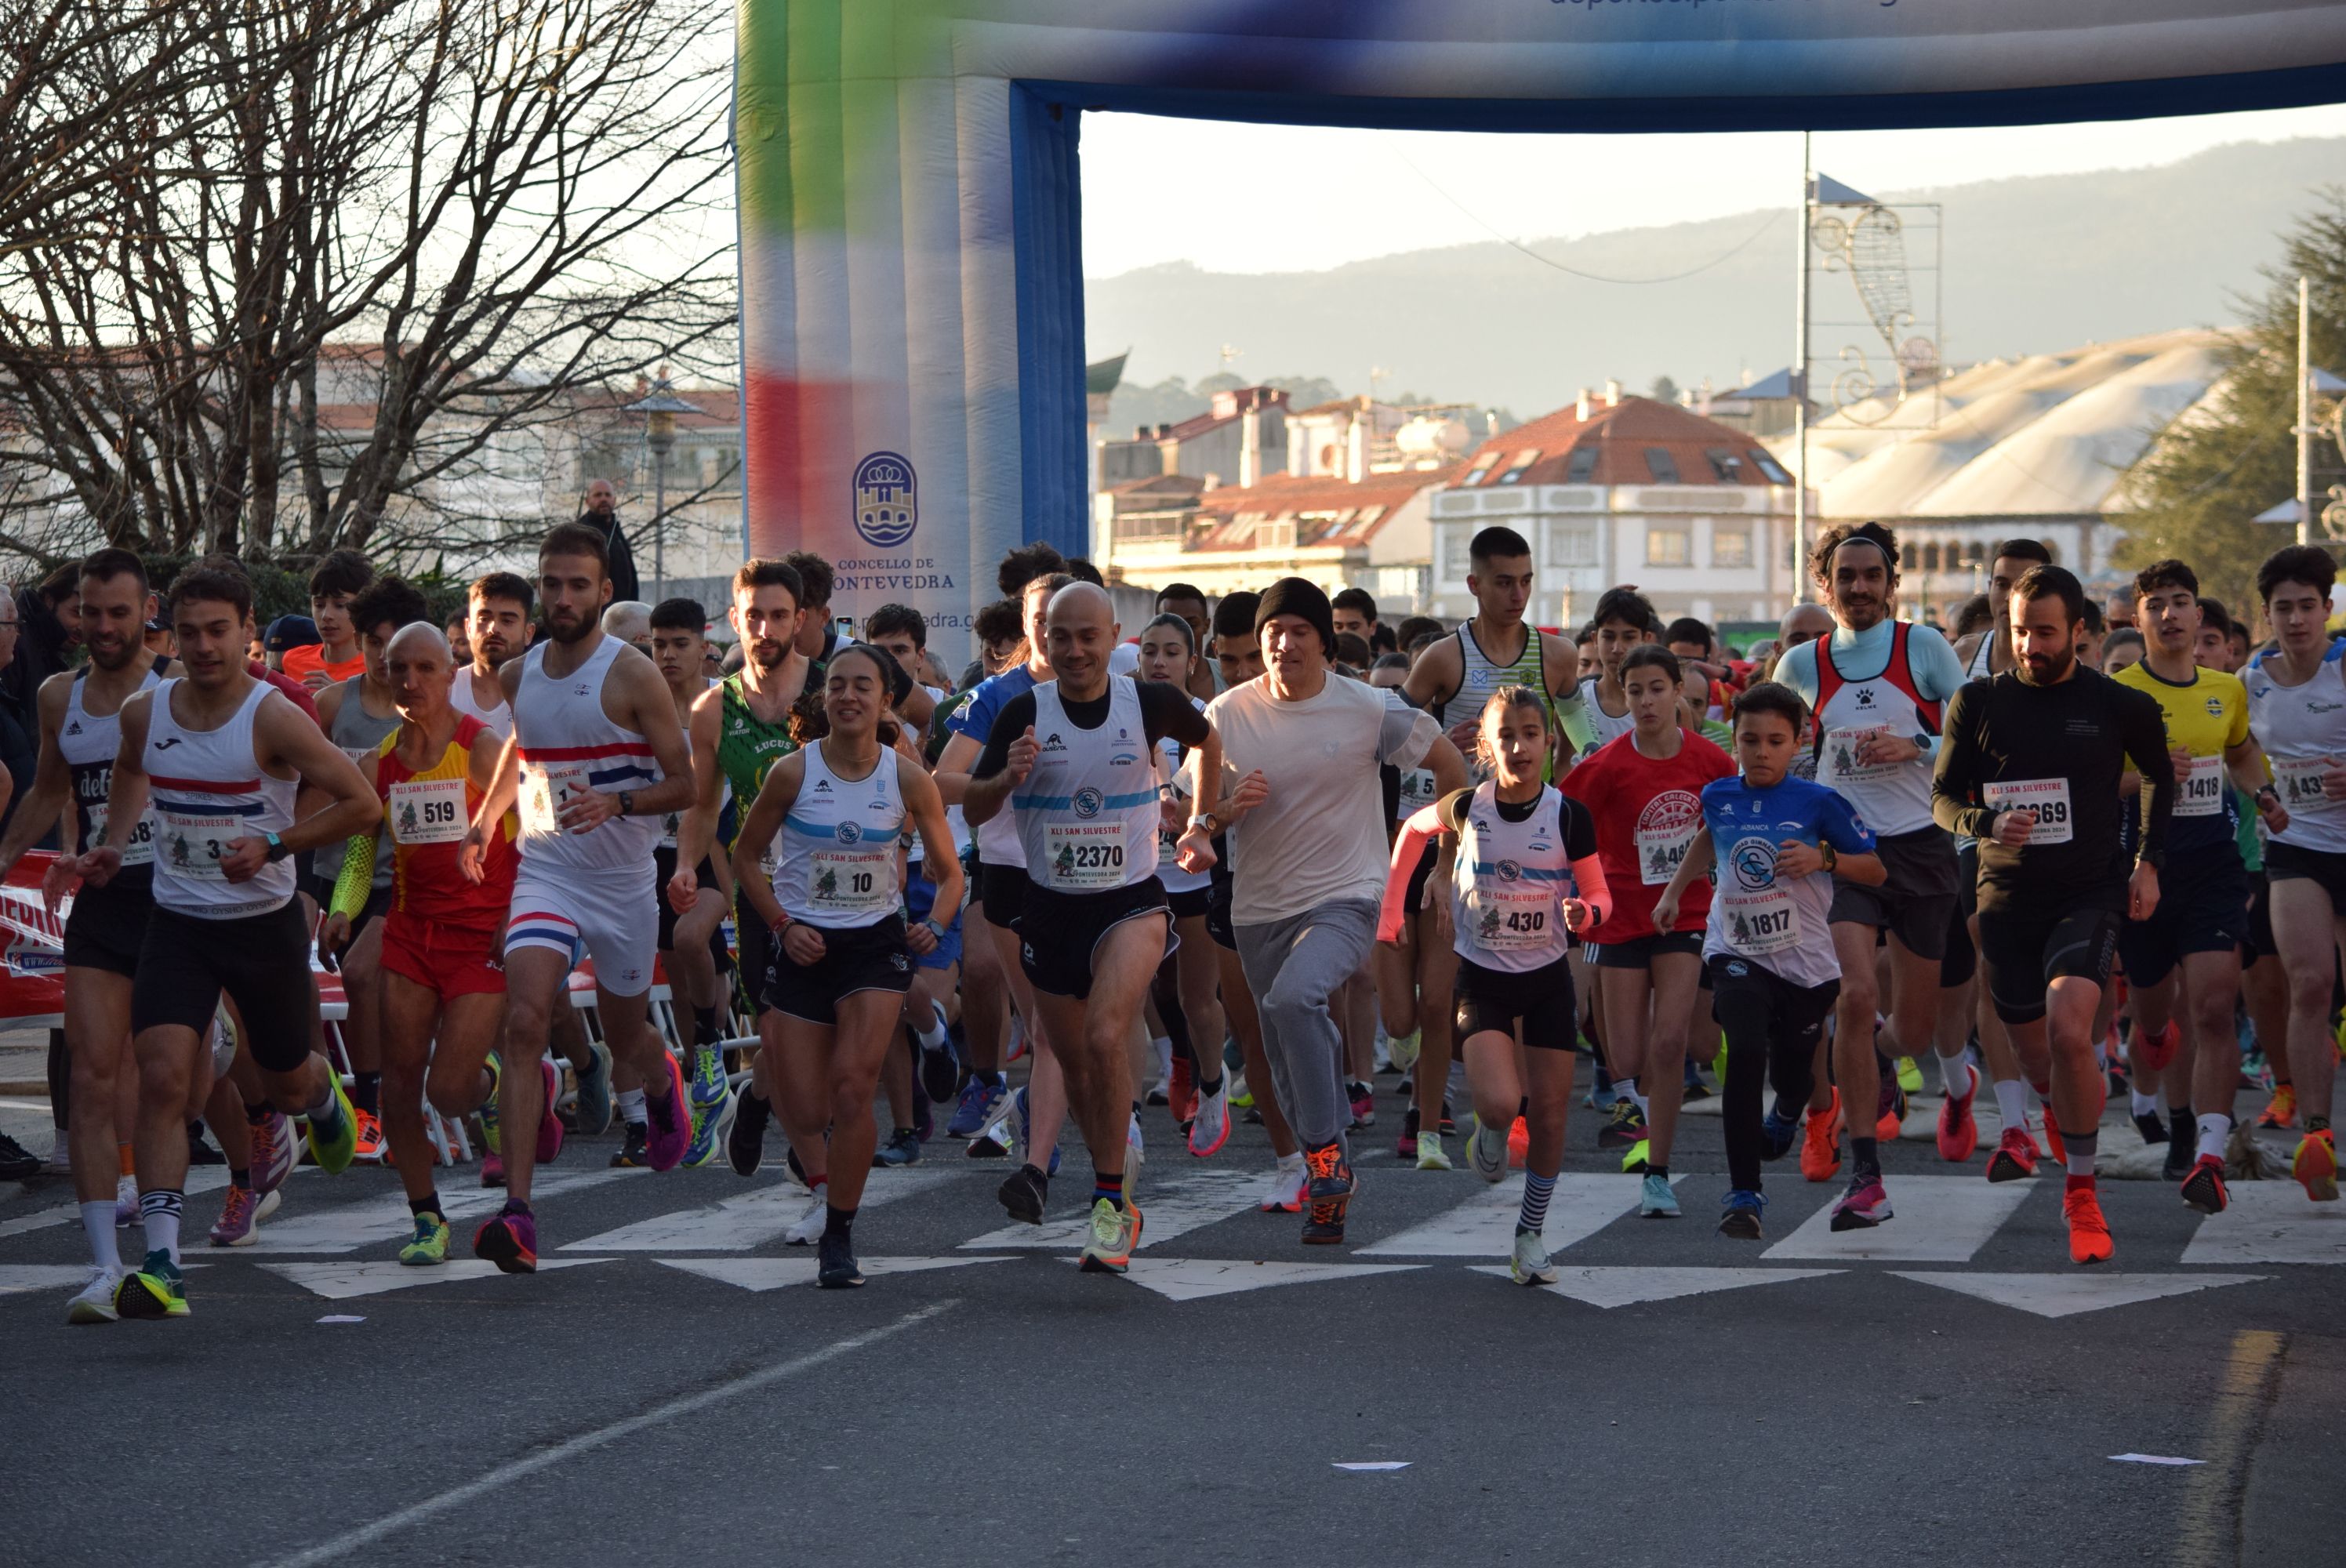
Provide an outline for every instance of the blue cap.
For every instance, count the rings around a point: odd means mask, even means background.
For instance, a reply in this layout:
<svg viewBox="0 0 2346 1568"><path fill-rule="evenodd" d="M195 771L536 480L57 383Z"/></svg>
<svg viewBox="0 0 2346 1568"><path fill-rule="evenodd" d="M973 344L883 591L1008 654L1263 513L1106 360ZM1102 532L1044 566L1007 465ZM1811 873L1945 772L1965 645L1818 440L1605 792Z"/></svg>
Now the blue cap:
<svg viewBox="0 0 2346 1568"><path fill-rule="evenodd" d="M285 615L271 622L264 634L264 645L266 652L280 654L295 647L318 646L321 641L312 618L303 616Z"/></svg>

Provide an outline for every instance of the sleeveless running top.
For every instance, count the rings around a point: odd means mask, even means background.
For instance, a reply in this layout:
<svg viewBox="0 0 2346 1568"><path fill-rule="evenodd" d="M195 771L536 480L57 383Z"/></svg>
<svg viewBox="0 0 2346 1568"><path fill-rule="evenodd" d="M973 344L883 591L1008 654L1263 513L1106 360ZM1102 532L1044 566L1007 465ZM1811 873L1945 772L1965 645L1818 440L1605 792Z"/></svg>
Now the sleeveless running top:
<svg viewBox="0 0 2346 1568"><path fill-rule="evenodd" d="M665 813L659 820L656 848L672 850L679 848L679 832L683 809ZM720 768L719 811L720 822L724 810L732 799L730 787ZM685 745L688 757L692 747L689 720L683 725ZM703 690L718 683L713 680L704 681Z"/></svg>
<svg viewBox="0 0 2346 1568"><path fill-rule="evenodd" d="M2250 728L2265 750L2290 820L2287 830L2270 835L2271 841L2323 853L2346 853L2346 801L2327 796L2320 782L2326 759L2346 759L2346 640L2334 641L2311 678L2294 687L2280 685L2267 668L2268 655L2259 655L2242 674L2250 708Z"/></svg>
<svg viewBox="0 0 2346 1568"><path fill-rule="evenodd" d="M1543 636L1538 628L1526 624L1524 647L1513 661L1503 666L1488 658L1472 634L1470 622L1454 631L1461 652L1461 680L1457 691L1433 711L1437 722L1446 726L1474 716L1492 692L1505 685L1520 684L1545 694ZM1454 718L1450 711L1453 705L1459 705Z"/></svg>
<svg viewBox="0 0 2346 1568"><path fill-rule="evenodd" d="M1563 797L1553 786L1545 786L1529 816L1520 823L1504 820L1497 808L1494 781L1476 785L1465 809L1454 866L1454 949L1460 955L1485 968L1517 973L1539 971L1565 956L1568 945L1560 905L1576 889L1560 818Z"/></svg>
<svg viewBox="0 0 2346 1568"><path fill-rule="evenodd" d="M403 721L395 710L386 719L366 713L362 696L363 674L341 682L345 691L327 736L370 779L386 738L395 735ZM340 875L347 840L340 840L316 850L313 860L315 873L330 882ZM391 871L386 841L379 835L373 885L380 888L391 885Z"/></svg>
<svg viewBox="0 0 2346 1568"><path fill-rule="evenodd" d="M391 844L396 891L394 908L416 918L472 931L500 928L509 907L517 860L517 819L509 810L486 846L484 880L476 885L462 875L458 851L483 795L470 782L470 748L480 733L495 733L480 720L465 714L438 759L429 768L412 771L397 755L396 732L382 742L369 774L385 807L385 836Z"/></svg>
<svg viewBox="0 0 2346 1568"><path fill-rule="evenodd" d="M1160 817L1158 826L1158 854L1155 871L1168 893L1190 892L1206 889L1211 881L1211 871L1191 872L1182 870L1174 858L1179 831L1166 829ZM1186 754L1179 742L1169 736L1159 739L1161 799L1178 802L1187 799L1173 783ZM1202 712L1205 705L1192 697L1193 706ZM1185 808L1181 814L1184 821L1189 813Z"/></svg>
<svg viewBox="0 0 2346 1568"><path fill-rule="evenodd" d="M1903 763L1860 763L1856 748L1869 734L1908 738L1920 731L1938 732L1942 723L1940 704L1921 698L1909 666L1909 622L1894 622L1889 659L1882 673L1863 681L1843 677L1831 660L1830 636L1817 639L1816 781L1836 790L1856 809L1877 836L1906 834L1932 825L1931 759L1923 756Z"/></svg>
<svg viewBox="0 0 2346 1568"><path fill-rule="evenodd" d="M804 776L778 838L779 862L773 876L774 895L789 916L829 930L872 927L900 910L903 900L900 847L908 833L896 752L882 746L872 773L860 780L845 780L829 768L822 741L804 748Z"/></svg>
<svg viewBox="0 0 2346 1568"><path fill-rule="evenodd" d="M468 665L458 670L451 693L452 706L460 716L472 718L504 738L510 738L514 729L513 710L510 705L501 700L493 708L483 708L474 697L473 667Z"/></svg>
<svg viewBox="0 0 2346 1568"><path fill-rule="evenodd" d="M296 891L296 868L291 856L266 864L245 882L230 882L218 863L230 841L281 831L291 825L299 780L271 778L257 763L254 742L254 715L273 688L256 680L240 708L216 730L190 730L181 726L172 713L172 700L182 677L163 680L155 690L142 764L148 776L156 839L152 889L157 905L191 918L225 921L271 912L290 901Z"/></svg>
<svg viewBox="0 0 2346 1568"><path fill-rule="evenodd" d="M522 858L528 862L594 871L641 869L648 875L657 821L644 817L615 818L582 833L566 832L557 825L560 807L573 797L590 790L607 793L648 788L660 779L651 748L645 738L613 722L603 710L602 695L610 670L625 644L606 635L580 667L557 680L544 672L545 644L529 649L513 708L521 760L519 801Z"/></svg>
<svg viewBox="0 0 2346 1568"><path fill-rule="evenodd" d="M90 714L83 704L89 667L84 667L73 678L57 741L59 755L67 766L80 843L85 850L95 847L104 836L110 798L112 769L119 750L120 710L102 717ZM124 851L122 866L110 886L145 891L150 887L154 856L152 800ZM158 660L148 667L137 691L150 691L162 683L159 672L168 661Z"/></svg>
<svg viewBox="0 0 2346 1568"><path fill-rule="evenodd" d="M1593 676L1583 679L1578 689L1588 721L1596 736L1596 743L1587 749L1591 751L1634 729L1634 719L1627 714L1617 717L1604 710L1597 695L1598 677Z"/></svg>
<svg viewBox="0 0 2346 1568"><path fill-rule="evenodd" d="M1136 682L1129 677L1108 677L1109 710L1101 727L1085 730L1073 724L1060 697L1056 678L1034 687L1035 738L1041 749L1033 769L1010 799L1028 877L1038 886L1074 894L1111 891L1145 881L1158 873L1158 789Z"/></svg>

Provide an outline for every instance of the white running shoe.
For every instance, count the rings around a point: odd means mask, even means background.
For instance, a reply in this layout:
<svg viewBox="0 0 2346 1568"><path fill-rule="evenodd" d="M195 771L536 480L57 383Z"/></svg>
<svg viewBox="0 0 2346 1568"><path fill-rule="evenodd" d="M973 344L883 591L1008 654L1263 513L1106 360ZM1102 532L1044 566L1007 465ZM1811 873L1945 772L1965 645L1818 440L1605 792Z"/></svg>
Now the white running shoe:
<svg viewBox="0 0 2346 1568"><path fill-rule="evenodd" d="M1128 1123L1127 1138L1127 1147L1134 1162L1139 1162L1145 1158L1145 1149L1143 1135L1137 1113L1132 1113Z"/></svg>
<svg viewBox="0 0 2346 1568"><path fill-rule="evenodd" d="M1391 1065L1398 1072L1404 1074L1412 1073L1421 1053L1422 1042L1419 1032L1413 1030L1408 1035L1389 1039L1388 1051Z"/></svg>
<svg viewBox="0 0 2346 1568"><path fill-rule="evenodd" d="M1529 1231L1519 1231L1515 1237L1513 1254L1510 1263L1510 1276L1516 1283L1527 1286L1555 1284L1559 1275L1539 1233Z"/></svg>
<svg viewBox="0 0 2346 1568"><path fill-rule="evenodd" d="M819 1193L805 1215L792 1224L784 1233L785 1245L796 1247L813 1246L823 1234L827 1220L827 1202Z"/></svg>
<svg viewBox="0 0 2346 1568"><path fill-rule="evenodd" d="M118 1176L115 1219L117 1229L143 1224L139 1192L135 1176L125 1175Z"/></svg>
<svg viewBox="0 0 2346 1568"><path fill-rule="evenodd" d="M1506 1133L1504 1129L1484 1126L1475 1115L1467 1140L1466 1150L1470 1169L1487 1183L1497 1184L1504 1176L1507 1169Z"/></svg>
<svg viewBox="0 0 2346 1568"><path fill-rule="evenodd" d="M1229 1129L1228 1093L1229 1078L1227 1074L1214 1094L1199 1095L1188 1135L1188 1148L1193 1156L1203 1158L1216 1155L1226 1143Z"/></svg>
<svg viewBox="0 0 2346 1568"><path fill-rule="evenodd" d="M1439 1132L1429 1133L1421 1131L1417 1139L1416 1168L1423 1170L1448 1171L1454 1168L1452 1161L1444 1150Z"/></svg>
<svg viewBox="0 0 2346 1568"><path fill-rule="evenodd" d="M115 1298L123 1276L122 1270L92 1264L89 1282L70 1300L67 1321L74 1325L93 1325L117 1322L119 1315L115 1304Z"/></svg>
<svg viewBox="0 0 2346 1568"><path fill-rule="evenodd" d="M1299 1155L1280 1161L1260 1204L1262 1211L1294 1213L1300 1212L1304 1190L1308 1183L1308 1166Z"/></svg>

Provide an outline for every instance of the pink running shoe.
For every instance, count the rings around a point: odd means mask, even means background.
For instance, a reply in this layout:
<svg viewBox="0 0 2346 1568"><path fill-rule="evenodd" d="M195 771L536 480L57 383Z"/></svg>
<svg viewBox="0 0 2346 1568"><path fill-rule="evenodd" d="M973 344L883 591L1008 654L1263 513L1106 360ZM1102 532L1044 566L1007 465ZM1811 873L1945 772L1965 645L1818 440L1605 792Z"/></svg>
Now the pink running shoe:
<svg viewBox="0 0 2346 1568"><path fill-rule="evenodd" d="M690 1139L691 1123L682 1071L673 1054L664 1051L660 1054L667 1068L668 1088L665 1095L646 1095L648 1132L647 1148L650 1167L656 1171L671 1170L680 1164Z"/></svg>

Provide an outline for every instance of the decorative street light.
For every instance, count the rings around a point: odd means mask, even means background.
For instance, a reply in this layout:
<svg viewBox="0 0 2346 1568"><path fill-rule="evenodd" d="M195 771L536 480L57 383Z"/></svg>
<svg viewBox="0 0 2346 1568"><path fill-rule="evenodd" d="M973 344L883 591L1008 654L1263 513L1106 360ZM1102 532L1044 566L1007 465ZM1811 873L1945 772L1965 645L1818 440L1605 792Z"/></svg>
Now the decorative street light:
<svg viewBox="0 0 2346 1568"><path fill-rule="evenodd" d="M661 374L656 377L647 396L624 407L624 412L646 416L646 443L652 453L655 474L654 559L654 603L665 597L664 585L665 485L667 463L676 441L676 415L699 412L697 405L674 394L663 366Z"/></svg>

